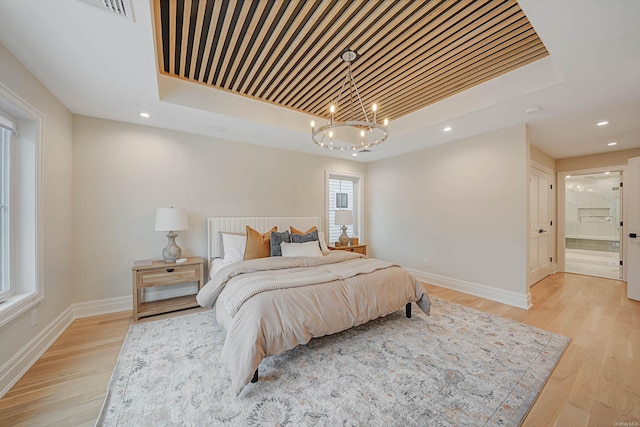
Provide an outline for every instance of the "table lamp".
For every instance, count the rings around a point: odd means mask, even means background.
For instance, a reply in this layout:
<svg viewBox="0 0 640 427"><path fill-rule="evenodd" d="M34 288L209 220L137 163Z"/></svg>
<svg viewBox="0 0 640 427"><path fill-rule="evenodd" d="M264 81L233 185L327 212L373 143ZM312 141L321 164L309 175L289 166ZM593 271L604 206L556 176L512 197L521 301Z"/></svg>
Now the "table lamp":
<svg viewBox="0 0 640 427"><path fill-rule="evenodd" d="M340 235L339 240L341 246L348 246L350 240L347 234L347 229L346 225L353 225L353 211L347 210L339 210L335 212L335 216L334 225L341 225L342 234Z"/></svg>
<svg viewBox="0 0 640 427"><path fill-rule="evenodd" d="M175 262L181 255L181 248L176 244L175 239L178 235L174 231L188 230L187 213L186 208L158 208L156 212L156 216L155 231L167 231L168 245L163 249L162 253L163 257L166 262Z"/></svg>

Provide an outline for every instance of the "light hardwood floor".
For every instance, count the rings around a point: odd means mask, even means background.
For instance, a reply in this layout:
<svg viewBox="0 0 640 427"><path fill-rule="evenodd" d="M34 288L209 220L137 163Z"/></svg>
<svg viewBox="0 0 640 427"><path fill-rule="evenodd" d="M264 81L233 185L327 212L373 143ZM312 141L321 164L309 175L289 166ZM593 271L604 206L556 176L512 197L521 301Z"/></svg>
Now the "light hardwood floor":
<svg viewBox="0 0 640 427"><path fill-rule="evenodd" d="M523 426L623 426L638 427L640 419L640 302L627 300L625 282L570 274L556 274L540 282L532 288L533 308L528 311L425 284L430 294L493 314L509 318L570 337L572 341L524 422ZM0 426L66 426L93 425L104 399L107 385L121 345L131 321L131 313L126 312L78 320L73 323L0 402Z"/></svg>

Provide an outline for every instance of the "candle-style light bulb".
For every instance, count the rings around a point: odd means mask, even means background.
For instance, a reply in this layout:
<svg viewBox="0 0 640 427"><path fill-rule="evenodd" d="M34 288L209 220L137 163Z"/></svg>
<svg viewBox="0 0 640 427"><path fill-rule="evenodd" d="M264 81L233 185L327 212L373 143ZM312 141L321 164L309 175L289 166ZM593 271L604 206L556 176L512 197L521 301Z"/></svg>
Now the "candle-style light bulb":
<svg viewBox="0 0 640 427"><path fill-rule="evenodd" d="M375 104L372 104L372 111L375 112L377 111L377 104L373 103Z"/></svg>
<svg viewBox="0 0 640 427"><path fill-rule="evenodd" d="M312 120L310 123L312 129L316 128L315 127L315 122Z"/></svg>
<svg viewBox="0 0 640 427"><path fill-rule="evenodd" d="M331 114L335 113L335 105L331 104L330 107L330 113L333 113Z"/></svg>
<svg viewBox="0 0 640 427"><path fill-rule="evenodd" d="M365 135L365 131L363 130L361 130L360 135L362 137L366 136Z"/></svg>
<svg viewBox="0 0 640 427"><path fill-rule="evenodd" d="M384 121L384 126L388 126L389 122L387 118L385 118Z"/></svg>
<svg viewBox="0 0 640 427"><path fill-rule="evenodd" d="M333 138L333 131L329 131L329 137L332 138Z"/></svg>

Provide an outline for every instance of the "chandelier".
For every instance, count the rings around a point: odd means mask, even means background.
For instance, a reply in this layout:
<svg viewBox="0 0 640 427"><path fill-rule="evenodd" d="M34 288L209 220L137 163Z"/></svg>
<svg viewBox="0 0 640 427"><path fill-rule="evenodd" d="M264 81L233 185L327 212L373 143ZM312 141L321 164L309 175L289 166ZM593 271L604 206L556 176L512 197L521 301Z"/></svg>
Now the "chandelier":
<svg viewBox="0 0 640 427"><path fill-rule="evenodd" d="M383 125L377 124L377 106L374 102L371 107L373 120L370 122L351 71L351 64L358 57L357 53L351 50L347 50L340 56L347 64L347 71L344 81L336 98L329 108L331 118L327 124L316 129L315 122L311 120L312 139L317 146L332 150L349 151L354 152L373 147L385 141L388 136L388 119L384 119ZM351 113L351 119L346 121L334 121L337 105L344 94L349 94ZM359 107L362 111L365 120L356 120L355 112Z"/></svg>

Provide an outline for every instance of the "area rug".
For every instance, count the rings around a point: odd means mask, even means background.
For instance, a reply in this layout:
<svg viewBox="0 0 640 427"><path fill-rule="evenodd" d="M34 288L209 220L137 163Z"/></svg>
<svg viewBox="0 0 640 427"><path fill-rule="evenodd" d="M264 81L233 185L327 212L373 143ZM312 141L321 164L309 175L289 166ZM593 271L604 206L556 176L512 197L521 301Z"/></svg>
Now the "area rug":
<svg viewBox="0 0 640 427"><path fill-rule="evenodd" d="M260 382L246 386L238 397L232 391L228 372L219 357L226 332L215 322L215 313L211 310L131 326L124 342L97 425L112 426L300 426L304 425L323 426L352 425L381 426L520 425L568 344L568 338L433 297L430 317L415 309L411 319L398 312L341 333L312 340L309 344L266 359L260 364Z"/></svg>

